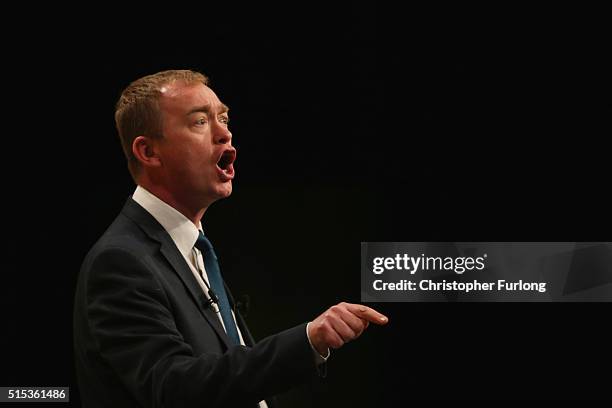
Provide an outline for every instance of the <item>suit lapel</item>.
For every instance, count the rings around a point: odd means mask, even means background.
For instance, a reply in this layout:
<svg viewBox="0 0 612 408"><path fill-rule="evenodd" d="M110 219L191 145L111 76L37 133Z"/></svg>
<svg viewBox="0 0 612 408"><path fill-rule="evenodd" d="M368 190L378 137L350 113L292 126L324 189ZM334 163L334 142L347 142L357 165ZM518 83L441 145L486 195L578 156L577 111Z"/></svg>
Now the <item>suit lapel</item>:
<svg viewBox="0 0 612 408"><path fill-rule="evenodd" d="M224 281L224 285L231 307L234 312L238 326L242 335L244 341L246 345L251 347L254 346L255 342L249 330L243 317L236 306L236 304L232 294L228 286Z"/></svg>
<svg viewBox="0 0 612 408"><path fill-rule="evenodd" d="M151 214L150 214L130 197L127 201L122 211L124 214L135 222L153 239L157 241L161 244L160 251L175 271L187 289L192 299L195 303L200 311L215 331L227 348L231 347L231 343L220 322L212 308L206 306L207 299L187 263L169 235Z"/></svg>
<svg viewBox="0 0 612 408"><path fill-rule="evenodd" d="M215 330L228 349L231 345L229 339L215 313L211 308L206 306L207 299L198 283L194 277L192 272L185 260L169 237L170 242L163 242L160 251L164 255L186 287L200 310L209 323Z"/></svg>

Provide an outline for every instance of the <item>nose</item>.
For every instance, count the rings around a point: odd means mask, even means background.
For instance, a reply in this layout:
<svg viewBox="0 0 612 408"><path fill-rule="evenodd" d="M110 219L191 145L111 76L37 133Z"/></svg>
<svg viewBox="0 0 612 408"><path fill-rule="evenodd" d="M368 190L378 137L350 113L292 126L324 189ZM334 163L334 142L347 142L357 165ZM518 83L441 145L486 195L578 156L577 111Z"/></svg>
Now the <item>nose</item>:
<svg viewBox="0 0 612 408"><path fill-rule="evenodd" d="M216 123L214 133L214 142L218 144L229 144L231 143L232 135L228 128L220 123Z"/></svg>

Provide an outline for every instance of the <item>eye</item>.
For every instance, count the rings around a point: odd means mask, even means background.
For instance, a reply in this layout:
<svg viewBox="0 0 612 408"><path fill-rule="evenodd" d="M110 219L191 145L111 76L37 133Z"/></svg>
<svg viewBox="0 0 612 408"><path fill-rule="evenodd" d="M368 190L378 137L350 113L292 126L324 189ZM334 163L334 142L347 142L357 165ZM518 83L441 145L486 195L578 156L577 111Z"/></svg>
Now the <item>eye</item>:
<svg viewBox="0 0 612 408"><path fill-rule="evenodd" d="M225 116L221 116L219 119L220 122L226 124L230 123L229 122L229 117Z"/></svg>
<svg viewBox="0 0 612 408"><path fill-rule="evenodd" d="M205 117L201 117L197 119L195 123L197 124L195 125L205 125L207 123L207 119Z"/></svg>

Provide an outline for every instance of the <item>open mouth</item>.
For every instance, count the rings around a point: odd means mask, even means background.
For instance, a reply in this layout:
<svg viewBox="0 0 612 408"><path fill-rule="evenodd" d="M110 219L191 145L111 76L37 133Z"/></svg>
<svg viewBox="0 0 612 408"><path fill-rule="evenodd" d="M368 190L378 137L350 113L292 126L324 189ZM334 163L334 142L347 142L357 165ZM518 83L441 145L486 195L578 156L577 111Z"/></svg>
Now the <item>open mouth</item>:
<svg viewBox="0 0 612 408"><path fill-rule="evenodd" d="M236 158L236 150L232 148L224 151L223 152L220 157L216 164L222 178L225 181L231 180L234 176L234 171L233 164Z"/></svg>

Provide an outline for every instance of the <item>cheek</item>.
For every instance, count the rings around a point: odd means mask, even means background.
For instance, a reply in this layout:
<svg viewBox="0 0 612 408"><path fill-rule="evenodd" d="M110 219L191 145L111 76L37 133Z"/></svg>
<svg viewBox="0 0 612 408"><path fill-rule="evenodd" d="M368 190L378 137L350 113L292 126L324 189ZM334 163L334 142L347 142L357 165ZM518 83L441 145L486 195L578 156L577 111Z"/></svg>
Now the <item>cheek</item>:
<svg viewBox="0 0 612 408"><path fill-rule="evenodd" d="M191 142L176 146L165 156L167 169L168 173L172 174L172 178L182 178L176 182L189 183L194 181L193 179L206 179L210 178L210 174L215 170L210 148L211 147L201 143L195 143Z"/></svg>
<svg viewBox="0 0 612 408"><path fill-rule="evenodd" d="M183 171L188 171L188 169L194 168L201 167L206 160L203 154L197 149L193 148L186 147L181 149L176 149L173 153L171 159L173 167L179 169Z"/></svg>
<svg viewBox="0 0 612 408"><path fill-rule="evenodd" d="M211 153L211 146L207 144L202 142L203 143L191 143L185 146L182 150L182 159L189 162L193 165L203 165L206 163L210 163L212 154Z"/></svg>

